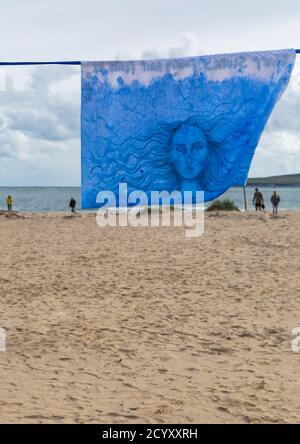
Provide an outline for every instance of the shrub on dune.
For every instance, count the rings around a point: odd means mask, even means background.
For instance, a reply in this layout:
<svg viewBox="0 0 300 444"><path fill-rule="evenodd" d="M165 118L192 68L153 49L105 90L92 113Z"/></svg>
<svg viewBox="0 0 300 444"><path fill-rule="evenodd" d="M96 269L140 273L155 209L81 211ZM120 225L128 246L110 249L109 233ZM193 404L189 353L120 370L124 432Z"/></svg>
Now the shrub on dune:
<svg viewBox="0 0 300 444"><path fill-rule="evenodd" d="M207 211L240 211L239 209L232 200L228 199L224 199L222 200L217 200L213 201L207 209Z"/></svg>

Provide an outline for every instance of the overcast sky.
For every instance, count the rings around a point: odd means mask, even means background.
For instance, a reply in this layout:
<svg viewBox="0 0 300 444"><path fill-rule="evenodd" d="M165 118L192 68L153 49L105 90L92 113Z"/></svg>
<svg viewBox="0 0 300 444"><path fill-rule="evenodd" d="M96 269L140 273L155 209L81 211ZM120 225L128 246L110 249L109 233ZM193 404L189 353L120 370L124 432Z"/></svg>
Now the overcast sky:
<svg viewBox="0 0 300 444"><path fill-rule="evenodd" d="M253 50L262 50L300 47L300 0L87 0L0 0L1 25L0 30L0 61L77 60L103 60L182 56ZM0 186L13 185L80 185L80 67L58 67L0 68ZM300 54L290 85L274 111L257 150L251 169L250 176L257 176L290 173L300 173Z"/></svg>

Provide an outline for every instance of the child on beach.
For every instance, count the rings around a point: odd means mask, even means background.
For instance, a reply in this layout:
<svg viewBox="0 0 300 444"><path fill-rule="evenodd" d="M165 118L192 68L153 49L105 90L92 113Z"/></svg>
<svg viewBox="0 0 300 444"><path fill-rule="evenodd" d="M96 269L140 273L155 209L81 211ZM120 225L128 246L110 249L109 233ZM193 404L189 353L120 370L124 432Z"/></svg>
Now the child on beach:
<svg viewBox="0 0 300 444"><path fill-rule="evenodd" d="M271 201L273 209L273 214L278 214L278 208L280 200L280 198L279 193L274 190L272 195L271 197Z"/></svg>
<svg viewBox="0 0 300 444"><path fill-rule="evenodd" d="M11 212L12 210L13 203L13 199L11 195L9 195L6 200L7 208L8 208L8 212Z"/></svg>
<svg viewBox="0 0 300 444"><path fill-rule="evenodd" d="M255 205L255 207L256 211L264 209L264 199L262 194L257 187L256 189L255 187L255 191L253 197L253 205Z"/></svg>

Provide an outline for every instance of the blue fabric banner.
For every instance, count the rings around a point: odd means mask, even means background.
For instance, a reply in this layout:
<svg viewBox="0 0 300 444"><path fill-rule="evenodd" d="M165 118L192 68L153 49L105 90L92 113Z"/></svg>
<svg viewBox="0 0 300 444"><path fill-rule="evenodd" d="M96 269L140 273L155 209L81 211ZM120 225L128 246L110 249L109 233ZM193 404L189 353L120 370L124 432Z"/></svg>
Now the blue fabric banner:
<svg viewBox="0 0 300 444"><path fill-rule="evenodd" d="M142 190L149 194L153 191L190 191L203 190L206 202L218 196L232 186L245 184L253 156L262 132L275 104L287 85L293 68L296 54L294 50L281 50L183 58L136 61L82 62L82 208L95 208L97 194L101 191L111 191L118 195L119 183L126 183L129 191Z"/></svg>

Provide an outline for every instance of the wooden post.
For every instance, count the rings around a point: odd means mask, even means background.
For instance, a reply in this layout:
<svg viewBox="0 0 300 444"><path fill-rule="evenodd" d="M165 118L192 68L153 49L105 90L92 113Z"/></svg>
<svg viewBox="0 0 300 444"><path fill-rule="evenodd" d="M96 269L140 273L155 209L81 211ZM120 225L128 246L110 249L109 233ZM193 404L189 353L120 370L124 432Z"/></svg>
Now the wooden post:
<svg viewBox="0 0 300 444"><path fill-rule="evenodd" d="M243 186L244 203L244 207L245 211L248 211L247 202L246 187L247 186Z"/></svg>

